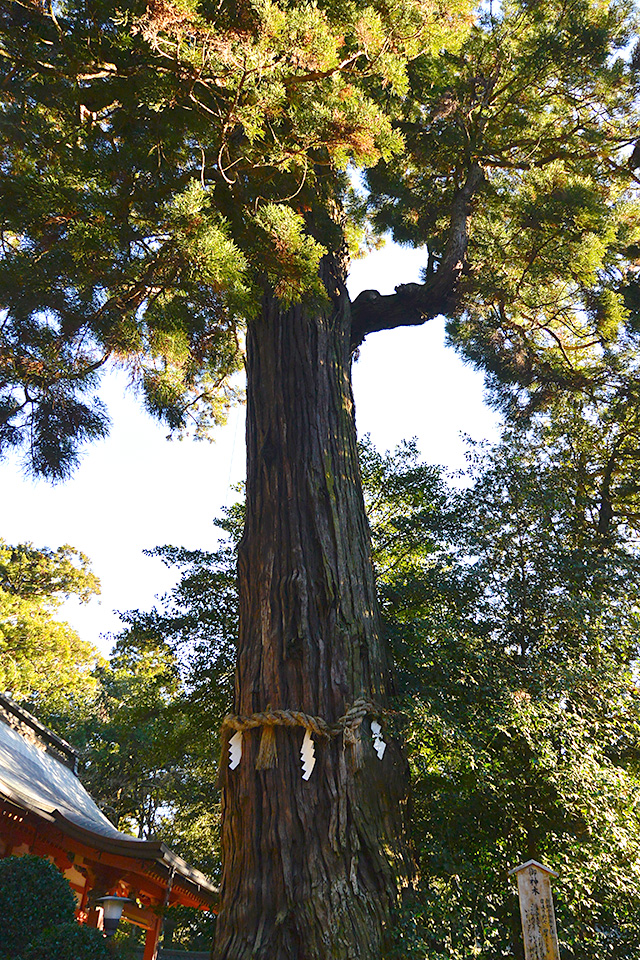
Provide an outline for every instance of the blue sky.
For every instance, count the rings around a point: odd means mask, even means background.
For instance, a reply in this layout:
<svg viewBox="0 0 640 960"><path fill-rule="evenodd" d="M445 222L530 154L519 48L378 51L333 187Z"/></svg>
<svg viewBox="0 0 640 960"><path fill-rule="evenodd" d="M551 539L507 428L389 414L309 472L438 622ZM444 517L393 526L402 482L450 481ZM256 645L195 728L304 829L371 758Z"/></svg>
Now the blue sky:
<svg viewBox="0 0 640 960"><path fill-rule="evenodd" d="M110 437L87 448L80 468L69 482L54 486L25 479L14 459L0 465L0 535L9 543L31 541L37 546L55 547L66 542L86 552L103 584L101 597L83 606L72 601L64 606L64 617L76 627L83 638L98 644L105 653L120 622L113 611L152 607L155 596L167 591L175 579L159 560L143 556L142 550L166 543L210 550L218 540L213 518L236 497L232 487L244 478L244 409L231 410L227 426L216 431L214 443L166 440L166 430L144 414L123 373L108 376L103 393L113 421ZM444 324L440 318L423 326L373 334L365 341L353 372L358 433L369 433L378 449L391 449L404 439L416 436L424 459L456 469L464 464L463 431L476 439L496 436L496 415L483 404L483 378L444 346ZM349 286L352 297L369 287L390 294L397 284L418 280L425 253L389 245L352 266Z"/></svg>

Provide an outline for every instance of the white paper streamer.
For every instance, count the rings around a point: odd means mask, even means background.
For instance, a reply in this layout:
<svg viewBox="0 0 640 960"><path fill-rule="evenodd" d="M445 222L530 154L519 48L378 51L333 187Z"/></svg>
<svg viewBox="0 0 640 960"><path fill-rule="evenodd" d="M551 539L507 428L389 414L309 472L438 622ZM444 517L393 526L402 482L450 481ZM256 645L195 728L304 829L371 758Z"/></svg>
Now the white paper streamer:
<svg viewBox="0 0 640 960"><path fill-rule="evenodd" d="M303 739L300 755L302 763L303 772L302 779L308 781L316 763L314 744L309 730L305 730L305 735Z"/></svg>
<svg viewBox="0 0 640 960"><path fill-rule="evenodd" d="M373 738L373 745L379 759L382 760L386 748L386 744L381 735L381 726L377 721L373 720L371 723L371 730Z"/></svg>
<svg viewBox="0 0 640 960"><path fill-rule="evenodd" d="M232 770L236 769L240 762L242 755L242 732L238 730L231 738L229 742L229 768Z"/></svg>

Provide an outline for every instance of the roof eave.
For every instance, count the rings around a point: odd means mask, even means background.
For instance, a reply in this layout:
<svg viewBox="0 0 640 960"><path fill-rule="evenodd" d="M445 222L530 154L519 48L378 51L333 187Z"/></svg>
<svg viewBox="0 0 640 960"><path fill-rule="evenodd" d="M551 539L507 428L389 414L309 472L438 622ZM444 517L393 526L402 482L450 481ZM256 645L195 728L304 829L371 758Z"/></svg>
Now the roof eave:
<svg viewBox="0 0 640 960"><path fill-rule="evenodd" d="M172 869L186 887L207 905L211 907L218 901L219 892L202 873L191 866L162 842L153 840L143 840L136 838L114 837L100 834L83 827L67 817L59 810L53 807L37 804L29 798L10 788L7 784L0 782L0 794L14 804L58 827L61 832L99 851L155 863L166 869L168 876Z"/></svg>

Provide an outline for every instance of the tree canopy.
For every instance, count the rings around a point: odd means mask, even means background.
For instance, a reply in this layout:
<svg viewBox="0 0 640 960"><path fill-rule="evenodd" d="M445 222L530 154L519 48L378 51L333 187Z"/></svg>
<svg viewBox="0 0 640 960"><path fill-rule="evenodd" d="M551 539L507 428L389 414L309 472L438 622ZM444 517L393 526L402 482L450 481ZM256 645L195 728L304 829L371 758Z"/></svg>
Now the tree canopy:
<svg viewBox="0 0 640 960"><path fill-rule="evenodd" d="M230 708L237 627L237 596L234 541L238 540L238 520L231 516L219 521L229 538L215 553L164 546L151 551L179 574L178 584L150 611L135 610L120 614L124 626L117 638L108 664L96 670L97 691L91 723L69 733L82 739L87 762L84 773L91 791L119 827L144 837L160 835L190 862L194 862L210 876L217 877L219 870L219 807L216 798L220 722Z"/></svg>
<svg viewBox="0 0 640 960"><path fill-rule="evenodd" d="M364 4L258 2L239 6L182 0L178 3L101 0L55 4L10 0L0 17L2 158L0 303L3 313L1 450L24 449L28 469L54 478L68 475L77 460L77 443L105 433L109 418L96 393L100 372L109 361L126 366L148 409L174 429L206 433L238 395L232 376L241 364L243 326L257 313L266 282L284 303L326 296L317 276L321 256L348 243L353 251L365 232L391 231L400 242L429 246L423 284L401 286L391 298L368 291L353 304L353 345L373 331L447 314L453 340L502 384L502 402L543 404L552 385L636 388L620 381L635 348L637 213L633 177L627 160L637 127L635 66L625 54L636 27L628 2L506 3L473 10L466 4L411 0ZM368 168L365 193L354 188L348 165Z"/></svg>
<svg viewBox="0 0 640 960"><path fill-rule="evenodd" d="M54 477L66 475L75 461L75 442L103 434L108 415L91 393L108 358L125 365L143 391L147 408L175 429L194 423L196 432L219 420L234 392L227 379L240 366L240 327L258 308L265 276L284 301L324 295L316 272L327 245L340 245L341 230L327 217L330 204L349 193L347 163L371 163L402 148L384 101L407 91L407 60L455 38L466 23L466 4L410 0L380 4L247 4L99 2L50 6L12 0L0 18L2 86L2 242L0 300L5 316L3 327L3 448L30 442L29 469ZM315 226L304 222L309 210Z"/></svg>

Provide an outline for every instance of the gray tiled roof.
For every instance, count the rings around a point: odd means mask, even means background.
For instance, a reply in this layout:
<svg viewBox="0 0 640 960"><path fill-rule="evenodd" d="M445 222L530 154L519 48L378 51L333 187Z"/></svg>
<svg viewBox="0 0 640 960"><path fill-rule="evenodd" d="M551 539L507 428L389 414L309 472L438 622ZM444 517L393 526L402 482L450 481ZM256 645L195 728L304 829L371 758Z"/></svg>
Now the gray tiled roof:
<svg viewBox="0 0 640 960"><path fill-rule="evenodd" d="M122 833L108 820L72 771L55 757L27 741L21 734L4 723L0 721L0 792L11 799L19 798L25 801L30 809L35 808L48 815L57 810L67 820L85 829L103 836L135 843L137 838Z"/></svg>
<svg viewBox="0 0 640 960"><path fill-rule="evenodd" d="M154 840L143 840L121 832L104 815L72 770L63 760L41 748L7 723L0 712L0 796L56 825L61 831L99 849L112 851L141 860L154 861L166 875L171 870L211 904L217 897L217 890L206 877L169 849L164 843ZM13 712L20 711L20 707L11 701Z"/></svg>

